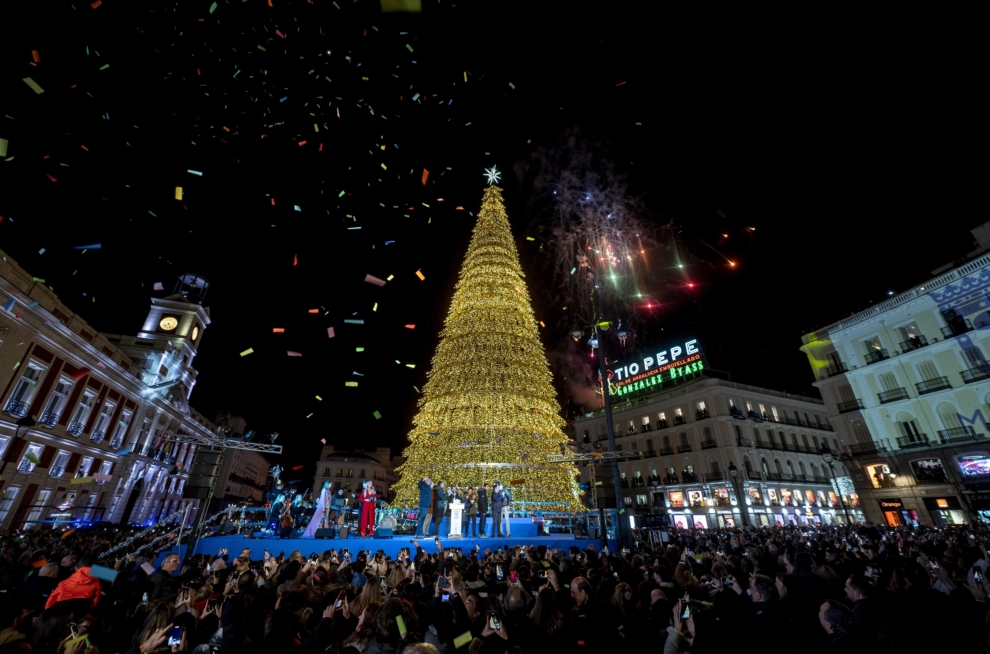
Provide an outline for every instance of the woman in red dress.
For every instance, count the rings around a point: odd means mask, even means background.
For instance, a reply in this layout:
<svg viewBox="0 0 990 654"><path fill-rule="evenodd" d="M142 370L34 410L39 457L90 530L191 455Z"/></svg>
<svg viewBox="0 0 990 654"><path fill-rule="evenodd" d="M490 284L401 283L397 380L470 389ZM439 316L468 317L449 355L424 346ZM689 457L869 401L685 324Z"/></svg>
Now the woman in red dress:
<svg viewBox="0 0 990 654"><path fill-rule="evenodd" d="M365 538L373 534L375 523L375 504L377 493L371 480L364 480L363 487L359 499L361 506L361 510L359 527L360 537Z"/></svg>

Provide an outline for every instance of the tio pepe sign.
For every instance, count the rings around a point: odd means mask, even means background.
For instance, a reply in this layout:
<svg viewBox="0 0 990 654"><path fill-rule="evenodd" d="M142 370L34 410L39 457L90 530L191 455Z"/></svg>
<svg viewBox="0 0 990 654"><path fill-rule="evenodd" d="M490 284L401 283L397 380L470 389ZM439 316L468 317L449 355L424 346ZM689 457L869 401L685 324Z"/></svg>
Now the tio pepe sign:
<svg viewBox="0 0 990 654"><path fill-rule="evenodd" d="M697 345L697 339L691 339L682 345L674 346L642 359L642 363L634 362L614 370L614 379L609 382L610 394L621 395L662 383L664 373L669 371L671 380L702 370L704 366L700 350Z"/></svg>

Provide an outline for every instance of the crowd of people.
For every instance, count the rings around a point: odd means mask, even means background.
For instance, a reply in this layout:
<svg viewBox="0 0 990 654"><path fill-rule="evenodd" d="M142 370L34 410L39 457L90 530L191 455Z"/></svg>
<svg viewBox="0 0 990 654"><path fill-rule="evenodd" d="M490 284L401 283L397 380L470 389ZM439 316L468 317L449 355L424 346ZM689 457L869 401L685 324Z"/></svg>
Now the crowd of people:
<svg viewBox="0 0 990 654"><path fill-rule="evenodd" d="M99 561L96 557L131 535L128 530L97 526L70 533L46 531L2 534L0 653L77 654L207 654L274 651L280 654L413 653L601 652L616 649L701 653L763 642L798 652L915 652L946 645L955 651L988 652L989 530L980 526L892 529L867 525L823 527L670 531L648 544L638 532L629 547L611 551L585 539L564 550L537 545L511 548L492 540L487 548L463 551L414 540L392 558L384 552L348 548L349 541L293 541L293 546L337 546L317 553L265 551L261 558L252 558L250 549L193 556L184 561L168 553L154 569L152 552L135 553L133 542Z"/></svg>

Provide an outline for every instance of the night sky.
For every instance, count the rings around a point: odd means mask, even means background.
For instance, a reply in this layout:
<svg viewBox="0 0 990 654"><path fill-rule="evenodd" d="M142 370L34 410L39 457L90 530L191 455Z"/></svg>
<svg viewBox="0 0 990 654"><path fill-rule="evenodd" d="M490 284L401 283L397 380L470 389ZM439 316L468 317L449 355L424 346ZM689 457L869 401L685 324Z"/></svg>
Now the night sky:
<svg viewBox="0 0 990 654"><path fill-rule="evenodd" d="M301 478L310 475L323 438L339 447L402 447L451 296L484 186L483 168L498 165L530 290L568 418L577 410L559 362L583 360L589 351L567 337L571 321L556 301L534 190L516 171L540 148L557 148L567 133L613 164L646 203L651 224L677 226L662 233L687 266L669 271L668 250L658 248L649 292L662 308L628 307L637 334L630 344L652 351L697 336L712 367L729 371L735 381L813 395L799 336L924 280L931 270L971 250L969 230L986 219L975 193L983 181L975 40L937 29L938 19L925 17L925 38L909 25L866 20L785 32L744 31L734 20L701 23L653 13L618 13L606 3L430 3L418 14L384 14L373 0L271 0L183 2L17 3L18 25L1 45L0 137L9 141L0 169L0 246L101 332L137 333L151 297L171 294L178 274L192 271L209 277L212 324L204 335L192 405L209 417L227 408L261 432L280 431L285 465L305 465ZM381 288L363 281L368 274L393 279Z"/></svg>

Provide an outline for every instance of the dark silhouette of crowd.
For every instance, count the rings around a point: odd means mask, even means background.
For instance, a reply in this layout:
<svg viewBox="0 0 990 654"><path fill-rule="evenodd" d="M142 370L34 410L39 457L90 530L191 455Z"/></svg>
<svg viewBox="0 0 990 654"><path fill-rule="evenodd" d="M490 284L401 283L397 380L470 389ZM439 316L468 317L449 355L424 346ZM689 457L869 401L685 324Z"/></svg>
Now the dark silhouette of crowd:
<svg viewBox="0 0 990 654"><path fill-rule="evenodd" d="M249 550L192 556L186 562L168 553L153 567L156 551L138 550L140 539L101 559L97 558L133 534L132 530L98 526L67 533L47 531L2 534L0 653L79 654L226 654L270 651L277 654L400 653L612 652L617 651L714 652L755 642L800 653L915 652L938 648L988 653L988 531L983 525L914 529L858 526L671 531L635 534L630 547L609 552L594 541L579 540L566 550L499 545L496 538L485 550L461 551L413 541L393 559L383 551L361 550L362 541L316 541L271 541L272 546L337 546L322 552L268 552L254 561Z"/></svg>

